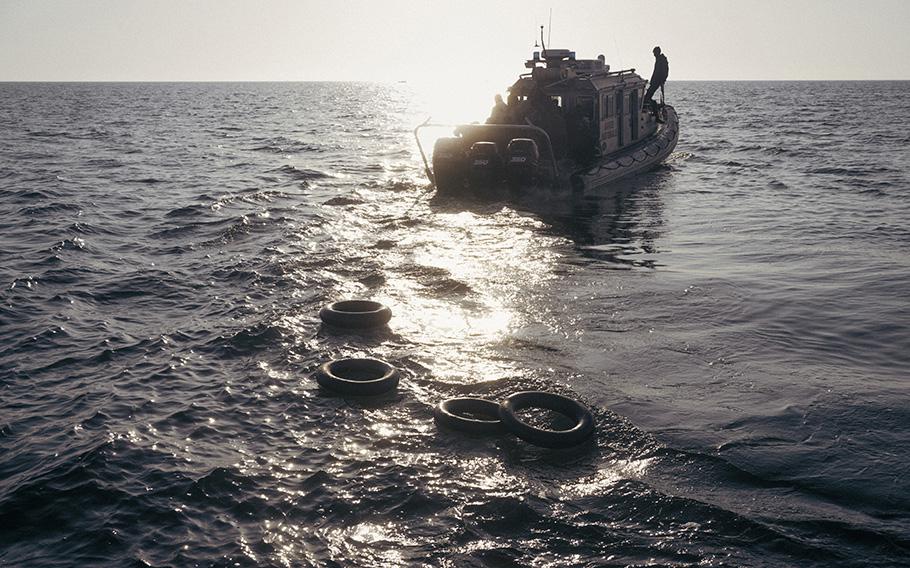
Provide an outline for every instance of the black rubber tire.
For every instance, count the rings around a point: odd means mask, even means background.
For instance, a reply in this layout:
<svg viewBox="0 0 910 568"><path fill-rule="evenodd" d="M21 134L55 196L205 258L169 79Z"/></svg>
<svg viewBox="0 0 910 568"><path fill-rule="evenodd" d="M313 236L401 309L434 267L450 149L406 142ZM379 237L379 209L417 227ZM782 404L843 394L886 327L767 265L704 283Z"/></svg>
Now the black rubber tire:
<svg viewBox="0 0 910 568"><path fill-rule="evenodd" d="M349 358L335 360L325 363L319 367L315 374L316 381L321 386L331 391L351 396L372 396L384 393L396 388L399 382L399 373L397 369L388 363L377 359L367 358Z"/></svg>
<svg viewBox="0 0 910 568"><path fill-rule="evenodd" d="M549 448L565 448L578 445L590 436L594 429L593 416L587 408L578 402L560 395L538 391L525 391L511 395L500 404L499 415L505 429L528 443ZM537 428L518 419L517 412L526 408L542 408L552 410L575 420L575 426L568 430L553 430Z"/></svg>
<svg viewBox="0 0 910 568"><path fill-rule="evenodd" d="M454 398L445 400L434 408L434 419L437 426L473 434L495 434L503 432L502 422L499 416L499 406L497 402L485 399L465 397L466 398ZM467 413L484 416L490 419L477 419L463 415Z"/></svg>
<svg viewBox="0 0 910 568"><path fill-rule="evenodd" d="M392 316L391 310L381 303L369 300L344 300L331 303L321 309L319 313L320 317L324 323L337 327L353 329L366 329L380 327L387 324Z"/></svg>

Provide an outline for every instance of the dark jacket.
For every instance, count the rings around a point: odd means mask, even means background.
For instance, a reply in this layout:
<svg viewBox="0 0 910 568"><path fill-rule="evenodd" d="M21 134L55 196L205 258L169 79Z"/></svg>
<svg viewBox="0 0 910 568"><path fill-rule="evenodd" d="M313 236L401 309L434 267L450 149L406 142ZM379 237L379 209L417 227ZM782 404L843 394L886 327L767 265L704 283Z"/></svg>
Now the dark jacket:
<svg viewBox="0 0 910 568"><path fill-rule="evenodd" d="M654 68L650 82L659 85L664 83L668 76L669 70L668 61L665 55L661 53L657 55Z"/></svg>

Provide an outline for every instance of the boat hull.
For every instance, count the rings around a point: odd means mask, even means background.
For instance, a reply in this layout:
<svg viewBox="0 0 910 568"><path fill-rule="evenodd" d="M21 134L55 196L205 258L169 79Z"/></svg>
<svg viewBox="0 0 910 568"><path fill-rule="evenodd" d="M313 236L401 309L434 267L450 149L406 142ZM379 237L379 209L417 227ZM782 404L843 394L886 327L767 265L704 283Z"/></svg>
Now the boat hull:
<svg viewBox="0 0 910 568"><path fill-rule="evenodd" d="M553 154L552 145L545 131L532 125L462 125L455 128L456 138L445 139L462 148L483 140L495 142L498 147L505 147L510 139L521 137L535 140L541 151L540 165L532 176L524 176L519 185L508 175L480 175L489 173L472 169L474 162L466 157L463 161L441 163L434 154L432 171L427 163L427 175L435 182L438 196L499 198L506 194L526 194L570 191L576 194L596 194L598 190L618 180L639 174L659 166L675 150L679 134L679 120L674 108L666 104L663 114L663 121L653 133L631 145L597 159L593 164L582 166L571 160L557 160Z"/></svg>
<svg viewBox="0 0 910 568"><path fill-rule="evenodd" d="M678 141L679 131L678 117L674 108L668 105L666 109L666 117L655 133L634 145L613 153L599 161L595 166L574 171L564 183L576 191L592 192L617 180L643 173L658 166L671 155Z"/></svg>

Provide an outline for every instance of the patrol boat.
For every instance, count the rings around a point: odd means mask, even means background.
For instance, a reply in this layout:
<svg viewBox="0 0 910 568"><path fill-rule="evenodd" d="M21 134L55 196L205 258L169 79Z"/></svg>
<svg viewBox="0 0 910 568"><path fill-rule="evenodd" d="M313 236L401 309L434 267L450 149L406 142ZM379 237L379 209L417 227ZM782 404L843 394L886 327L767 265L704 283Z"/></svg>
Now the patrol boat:
<svg viewBox="0 0 910 568"><path fill-rule="evenodd" d="M442 125L425 122L414 131L429 179L435 185L438 195L497 195L503 190L523 192L568 189L576 193L591 193L616 180L648 170L658 165L670 155L678 142L679 124L675 109L661 100L642 105L646 81L631 69L612 71L602 55L595 59L577 59L574 50L545 48L535 52L525 65L530 71L521 75L508 91L508 105L498 105L485 124ZM453 126L452 135L436 139L429 162L422 146L420 133L425 127Z"/></svg>

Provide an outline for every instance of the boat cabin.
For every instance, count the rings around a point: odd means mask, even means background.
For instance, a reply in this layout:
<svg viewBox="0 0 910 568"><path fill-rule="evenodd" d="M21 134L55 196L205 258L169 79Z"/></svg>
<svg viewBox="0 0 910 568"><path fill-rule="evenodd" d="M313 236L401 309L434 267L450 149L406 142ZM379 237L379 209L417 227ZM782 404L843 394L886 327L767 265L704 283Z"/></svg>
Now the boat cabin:
<svg viewBox="0 0 910 568"><path fill-rule="evenodd" d="M517 109L528 108L527 112L518 111L517 115L542 128L551 137L557 157L571 157L583 162L597 154L605 156L630 145L654 133L657 127L656 118L649 112L642 112L642 103L646 82L632 69L612 71L602 55L593 60L577 59L574 51L563 49L546 49L535 53L525 65L531 72L522 75L509 89L509 107ZM541 111L541 105L550 107ZM537 105L536 112L529 109Z"/></svg>

